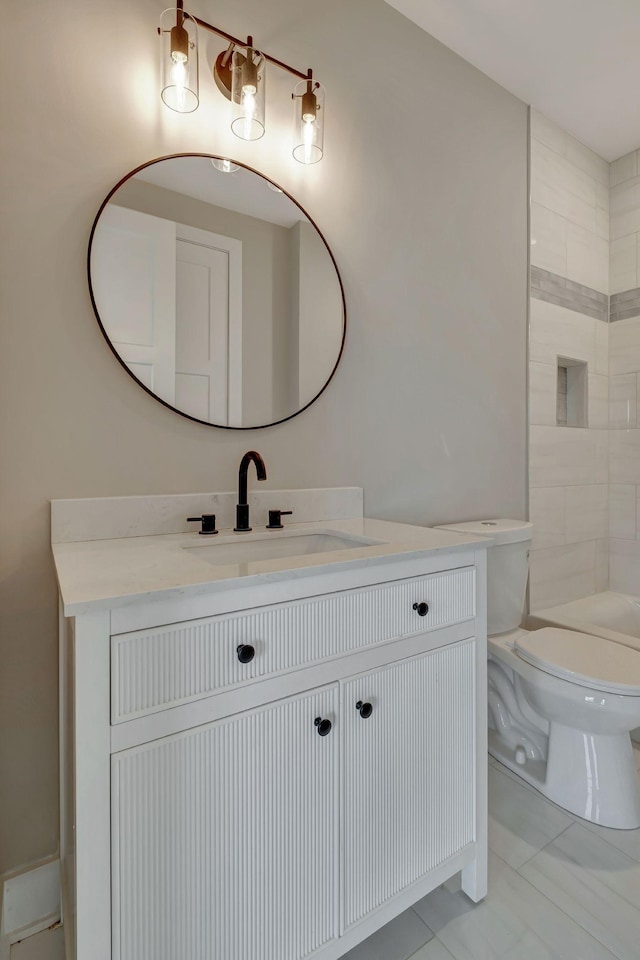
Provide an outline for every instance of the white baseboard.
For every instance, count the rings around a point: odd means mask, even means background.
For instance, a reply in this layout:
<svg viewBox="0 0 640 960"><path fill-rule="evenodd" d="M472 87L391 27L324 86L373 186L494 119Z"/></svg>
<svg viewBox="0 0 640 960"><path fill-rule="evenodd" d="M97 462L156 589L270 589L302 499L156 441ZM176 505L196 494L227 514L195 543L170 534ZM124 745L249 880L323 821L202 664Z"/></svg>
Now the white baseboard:
<svg viewBox="0 0 640 960"><path fill-rule="evenodd" d="M10 945L48 928L60 920L61 914L60 875L60 861L55 859L0 878L2 899L0 918L0 960L9 960Z"/></svg>

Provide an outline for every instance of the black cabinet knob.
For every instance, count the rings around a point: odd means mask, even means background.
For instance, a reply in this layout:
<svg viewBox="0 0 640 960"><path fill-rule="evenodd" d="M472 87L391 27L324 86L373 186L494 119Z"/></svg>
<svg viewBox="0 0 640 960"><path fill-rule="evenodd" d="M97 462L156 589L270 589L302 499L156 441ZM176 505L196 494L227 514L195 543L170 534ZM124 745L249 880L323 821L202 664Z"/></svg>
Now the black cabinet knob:
<svg viewBox="0 0 640 960"><path fill-rule="evenodd" d="M237 647L237 655L240 662L244 664L251 662L255 655L255 648L249 644L242 644Z"/></svg>
<svg viewBox="0 0 640 960"><path fill-rule="evenodd" d="M356 708L359 712L362 719L367 719L371 716L373 711L373 707L370 702L366 702L358 701L356 704Z"/></svg>
<svg viewBox="0 0 640 960"><path fill-rule="evenodd" d="M417 602L413 604L413 610L417 612L419 616L423 617L426 616L429 610L429 605L425 602L417 603Z"/></svg>
<svg viewBox="0 0 640 960"><path fill-rule="evenodd" d="M328 735L332 728L331 721L327 719L323 719L317 716L314 721L318 734L323 737Z"/></svg>

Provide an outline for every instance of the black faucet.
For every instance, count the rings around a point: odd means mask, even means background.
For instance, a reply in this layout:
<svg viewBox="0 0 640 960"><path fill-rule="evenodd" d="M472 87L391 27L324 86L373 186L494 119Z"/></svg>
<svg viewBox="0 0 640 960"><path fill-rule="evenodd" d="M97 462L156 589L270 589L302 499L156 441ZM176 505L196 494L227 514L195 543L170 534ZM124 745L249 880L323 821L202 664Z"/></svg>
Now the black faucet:
<svg viewBox="0 0 640 960"><path fill-rule="evenodd" d="M237 532L247 532L252 529L249 524L249 507L247 499L247 476L249 465L252 461L255 464L258 481L263 481L267 479L266 467L260 454L255 451L248 451L242 458L239 469L239 482L238 503L236 509L236 525L234 529Z"/></svg>

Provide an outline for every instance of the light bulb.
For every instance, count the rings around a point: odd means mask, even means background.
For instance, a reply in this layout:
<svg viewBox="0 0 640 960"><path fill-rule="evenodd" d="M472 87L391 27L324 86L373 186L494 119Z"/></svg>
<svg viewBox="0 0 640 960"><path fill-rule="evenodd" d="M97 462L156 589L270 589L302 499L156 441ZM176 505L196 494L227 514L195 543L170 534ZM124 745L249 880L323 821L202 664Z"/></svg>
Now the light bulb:
<svg viewBox="0 0 640 960"><path fill-rule="evenodd" d="M244 124L245 130L245 139L251 139L251 130L256 111L255 87L244 87L242 94L242 103L245 120Z"/></svg>
<svg viewBox="0 0 640 960"><path fill-rule="evenodd" d="M315 131L314 127L315 121L315 116L310 120L305 119L303 126L303 136L304 158L305 163L312 163L312 148L314 140Z"/></svg>
<svg viewBox="0 0 640 960"><path fill-rule="evenodd" d="M185 94L186 78L186 58L182 59L174 59L171 71L171 81L176 89L176 99L177 109L181 112L185 110L186 102Z"/></svg>

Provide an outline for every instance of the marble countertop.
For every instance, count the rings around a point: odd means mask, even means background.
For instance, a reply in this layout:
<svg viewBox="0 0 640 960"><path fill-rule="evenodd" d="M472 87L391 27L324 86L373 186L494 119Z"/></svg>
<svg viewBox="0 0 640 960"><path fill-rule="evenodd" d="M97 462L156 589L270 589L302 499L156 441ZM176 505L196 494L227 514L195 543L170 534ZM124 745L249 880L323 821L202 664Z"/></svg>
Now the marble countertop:
<svg viewBox="0 0 640 960"><path fill-rule="evenodd" d="M368 538L379 542L344 550L215 565L198 557L198 550L183 549L202 546L209 539L194 532L102 540L54 543L52 547L65 616L73 616L93 610L111 609L129 604L134 600L169 599L173 595L183 597L236 586L278 581L336 571L357 565L371 566L395 559L463 550L471 546L488 547L490 539L462 535L434 529L360 517L359 518L287 524L285 530L307 534L334 533ZM239 541L248 535L222 529L220 536L211 538L212 543L234 538Z"/></svg>

